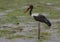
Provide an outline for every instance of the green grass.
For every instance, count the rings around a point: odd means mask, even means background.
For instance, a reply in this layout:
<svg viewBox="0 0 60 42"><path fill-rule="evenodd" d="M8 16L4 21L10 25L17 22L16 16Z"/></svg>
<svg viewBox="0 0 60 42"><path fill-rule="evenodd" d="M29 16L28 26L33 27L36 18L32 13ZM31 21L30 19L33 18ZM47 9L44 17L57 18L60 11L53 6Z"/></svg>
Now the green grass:
<svg viewBox="0 0 60 42"><path fill-rule="evenodd" d="M8 37L5 38L10 39L22 38L32 39L34 37L32 36L28 36L20 35L16 34L18 35L11 35Z"/></svg>
<svg viewBox="0 0 60 42"><path fill-rule="evenodd" d="M16 34L18 35L11 35L8 37L5 38L10 39L21 38L33 39L35 35L34 36L31 32L30 36L26 35L28 36L20 35ZM51 34L47 32L41 32L41 33L40 37L41 35L40 39L41 37L40 41L48 39L48 38ZM36 34L36 36L37 36L37 35Z"/></svg>
<svg viewBox="0 0 60 42"><path fill-rule="evenodd" d="M14 34L13 33L7 30L0 30L0 37L5 36L10 34Z"/></svg>
<svg viewBox="0 0 60 42"><path fill-rule="evenodd" d="M7 23L10 22L10 23L17 23L17 22L20 22L21 21L16 18L16 16L29 16L29 13L24 13L24 9L19 9L20 7L23 7L23 5L26 5L25 3L27 3L28 4L32 2L32 4L37 4L37 7L34 7L33 13L36 13L37 12L37 13L49 13L49 15L46 17L51 19L57 19L57 18L60 18L60 11L53 10L53 9L48 7L47 5L45 5L46 4L46 2L52 2L55 3L55 2L59 2L59 0L49 0L49 1L48 0L32 0L32 1L31 0L13 0L11 1L11 0L0 0L0 3L1 4L0 7L1 9L0 10L3 11L3 10L7 10L7 9L16 9L13 12L10 12L7 15L8 18L6 19L4 18L4 19L1 19L0 23ZM31 17L27 19L25 22L27 22L29 20L29 22ZM57 4L59 4L59 3L56 3L56 5L55 4L53 6L57 6L58 7L59 5L57 5ZM39 2L44 2L44 3L39 3ZM54 16L52 17L52 16ZM39 4L38 4L39 3ZM32 20L32 19L31 20Z"/></svg>
<svg viewBox="0 0 60 42"><path fill-rule="evenodd" d="M32 4L37 4L37 3L44 2L42 5L44 5L45 3L47 3L47 2L52 2L55 3L55 2L60 2L60 0L0 0L0 9L2 9L2 10L7 10L7 9L16 9L22 6L30 3L32 3ZM54 6L60 6L59 3L54 4ZM41 4L40 5L41 5Z"/></svg>
<svg viewBox="0 0 60 42"><path fill-rule="evenodd" d="M18 22L17 18L13 17L7 17L9 18L0 19L0 24L9 23L17 23Z"/></svg>
<svg viewBox="0 0 60 42"><path fill-rule="evenodd" d="M38 42L42 42L44 40L48 40L51 35L49 32L41 32L40 39L40 40L35 41Z"/></svg>
<svg viewBox="0 0 60 42"><path fill-rule="evenodd" d="M7 39L11 39L20 38L24 38L26 36L22 35L9 35L11 36L7 37Z"/></svg>
<svg viewBox="0 0 60 42"><path fill-rule="evenodd" d="M35 38L32 36L27 36L28 40L29 39Z"/></svg>
<svg viewBox="0 0 60 42"><path fill-rule="evenodd" d="M57 29L58 31L57 32L59 35L60 37L60 23L57 23L57 27L58 25Z"/></svg>

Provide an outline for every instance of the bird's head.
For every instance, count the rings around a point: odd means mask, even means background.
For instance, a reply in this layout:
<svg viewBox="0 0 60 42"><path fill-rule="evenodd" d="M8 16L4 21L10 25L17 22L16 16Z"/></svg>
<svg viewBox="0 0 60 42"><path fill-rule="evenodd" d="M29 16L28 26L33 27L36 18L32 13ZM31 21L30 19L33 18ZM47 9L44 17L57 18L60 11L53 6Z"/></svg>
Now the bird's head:
<svg viewBox="0 0 60 42"><path fill-rule="evenodd" d="M33 5L28 5L30 6L26 9L25 13L28 12L28 11L33 9Z"/></svg>

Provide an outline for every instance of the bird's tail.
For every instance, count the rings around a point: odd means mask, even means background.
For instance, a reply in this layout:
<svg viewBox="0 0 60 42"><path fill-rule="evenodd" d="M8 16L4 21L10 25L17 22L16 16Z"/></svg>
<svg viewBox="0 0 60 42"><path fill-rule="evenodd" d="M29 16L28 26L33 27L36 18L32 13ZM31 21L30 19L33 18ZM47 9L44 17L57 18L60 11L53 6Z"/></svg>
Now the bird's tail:
<svg viewBox="0 0 60 42"><path fill-rule="evenodd" d="M48 19L44 19L45 24L46 24L50 27L51 27L51 23Z"/></svg>
<svg viewBox="0 0 60 42"><path fill-rule="evenodd" d="M51 23L45 16L41 15L40 16L40 21L45 23L46 24L50 27L51 27Z"/></svg>

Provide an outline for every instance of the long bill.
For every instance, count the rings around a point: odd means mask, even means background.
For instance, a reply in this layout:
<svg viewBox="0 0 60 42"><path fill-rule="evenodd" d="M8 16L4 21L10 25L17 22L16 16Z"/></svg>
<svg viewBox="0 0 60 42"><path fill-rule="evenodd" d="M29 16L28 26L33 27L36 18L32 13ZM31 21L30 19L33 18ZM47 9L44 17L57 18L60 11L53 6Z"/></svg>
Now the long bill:
<svg viewBox="0 0 60 42"><path fill-rule="evenodd" d="M29 9L28 7L24 13L28 12L30 8Z"/></svg>

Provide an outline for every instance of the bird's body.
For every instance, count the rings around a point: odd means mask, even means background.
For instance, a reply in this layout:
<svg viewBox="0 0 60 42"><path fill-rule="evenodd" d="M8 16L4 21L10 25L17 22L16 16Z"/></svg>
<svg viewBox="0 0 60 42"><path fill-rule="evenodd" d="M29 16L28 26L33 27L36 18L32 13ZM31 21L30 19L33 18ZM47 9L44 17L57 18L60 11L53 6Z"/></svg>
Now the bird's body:
<svg viewBox="0 0 60 42"><path fill-rule="evenodd" d="M48 24L49 27L51 25L50 21L44 16L39 14L34 13L36 14L33 14L31 15L36 21L41 22Z"/></svg>
<svg viewBox="0 0 60 42"><path fill-rule="evenodd" d="M29 8L26 10L26 13L29 10L29 14L30 14L30 16L32 16L36 21L42 22L46 24L50 27L51 26L51 22L44 15L41 15L39 13L34 13L32 15L33 5L30 5ZM30 10L29 9L30 9Z"/></svg>

